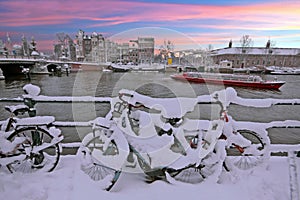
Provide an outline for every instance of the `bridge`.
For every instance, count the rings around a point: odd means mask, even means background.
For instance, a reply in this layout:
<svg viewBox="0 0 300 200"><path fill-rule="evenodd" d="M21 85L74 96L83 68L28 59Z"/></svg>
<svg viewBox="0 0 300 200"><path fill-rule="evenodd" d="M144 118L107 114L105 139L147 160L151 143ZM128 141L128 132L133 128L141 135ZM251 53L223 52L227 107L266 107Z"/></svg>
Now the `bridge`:
<svg viewBox="0 0 300 200"><path fill-rule="evenodd" d="M88 66L92 69L97 69L102 70L103 67L108 65L104 63L95 63L81 62L77 62L65 60L51 60L36 58L0 58L0 67L3 72L3 75L6 77L20 74L24 74L22 69L26 68L29 69L30 73L35 74L44 73L48 73L50 72L55 71L60 68L61 69L65 68L67 64L68 69L80 69L81 67Z"/></svg>

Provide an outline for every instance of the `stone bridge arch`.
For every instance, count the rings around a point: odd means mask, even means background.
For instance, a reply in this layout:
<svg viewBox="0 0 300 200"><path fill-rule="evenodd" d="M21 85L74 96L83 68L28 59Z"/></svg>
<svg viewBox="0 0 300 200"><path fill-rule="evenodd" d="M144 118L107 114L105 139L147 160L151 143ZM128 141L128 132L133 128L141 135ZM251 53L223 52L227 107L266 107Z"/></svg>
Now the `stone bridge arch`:
<svg viewBox="0 0 300 200"><path fill-rule="evenodd" d="M59 68L60 70L62 68L60 64L52 63L50 63L46 65L48 72L51 72L49 73L53 72L57 72Z"/></svg>

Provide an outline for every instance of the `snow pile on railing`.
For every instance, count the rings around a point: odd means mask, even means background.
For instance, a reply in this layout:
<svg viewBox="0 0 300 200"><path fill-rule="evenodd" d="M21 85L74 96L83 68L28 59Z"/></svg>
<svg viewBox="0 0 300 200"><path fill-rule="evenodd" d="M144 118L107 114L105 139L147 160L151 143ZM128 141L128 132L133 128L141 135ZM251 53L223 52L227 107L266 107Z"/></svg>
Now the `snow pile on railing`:
<svg viewBox="0 0 300 200"><path fill-rule="evenodd" d="M224 107L228 107L231 104L235 104L248 107L256 107L261 108L266 107L270 107L274 105L300 105L300 99L274 99L270 98L264 99L251 99L243 98L238 96L236 91L232 88L230 87L220 91L215 92L210 95L205 95L199 96L197 97L198 103L212 103L221 102Z"/></svg>

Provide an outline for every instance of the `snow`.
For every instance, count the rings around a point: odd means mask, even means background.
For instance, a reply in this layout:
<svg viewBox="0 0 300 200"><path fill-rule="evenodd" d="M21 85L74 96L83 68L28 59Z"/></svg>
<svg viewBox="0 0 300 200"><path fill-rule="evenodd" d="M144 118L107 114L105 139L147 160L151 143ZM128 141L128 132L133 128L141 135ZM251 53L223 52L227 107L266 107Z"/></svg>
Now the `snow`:
<svg viewBox="0 0 300 200"><path fill-rule="evenodd" d="M292 48L272 48L273 53L271 54L278 55L295 55L299 54L300 50L298 47L298 49ZM237 54L242 52L242 48L240 47L232 47L234 48L229 48L217 49L212 51L212 55L216 55L233 54ZM260 55L267 54L269 53L269 49L256 47L252 47L247 50L247 54L254 55Z"/></svg>
<svg viewBox="0 0 300 200"><path fill-rule="evenodd" d="M148 108L157 110L161 111L162 116L168 118L180 118L186 114L187 113L193 111L195 106L197 102L197 99L191 98L180 97L174 98L153 98L146 96L140 94L134 91L126 90L127 89L124 89L120 90L119 94L125 94L125 97L123 97L127 102L133 105L135 105L139 103L142 104Z"/></svg>
<svg viewBox="0 0 300 200"><path fill-rule="evenodd" d="M229 106L231 104L235 104L250 107L255 107L259 108L270 107L273 105L283 104L298 105L300 104L300 99L275 99L271 98L261 99L252 99L242 98L238 96L236 91L233 88L229 87L224 90L218 91L215 92L210 95L206 95L198 96L197 98L197 102L200 103L208 103L220 101L220 102L224 107L225 108Z"/></svg>
<svg viewBox="0 0 300 200"><path fill-rule="evenodd" d="M33 125L46 125L50 124L55 121L55 118L52 116L35 116L37 117L23 118L17 119L17 126L21 126L28 125L26 126Z"/></svg>
<svg viewBox="0 0 300 200"><path fill-rule="evenodd" d="M26 84L23 88L24 92L28 95L30 95L32 97L34 96L38 96L41 90L40 89L38 86L30 84Z"/></svg>
<svg viewBox="0 0 300 200"><path fill-rule="evenodd" d="M289 186L289 179L288 158L284 157L272 157L267 165L256 169L251 173L242 173L238 175L231 175L223 172L220 183L204 182L197 184L189 184L180 182L173 180L172 184L162 181L156 181L150 184L144 182L144 174L139 174L123 173L115 186L111 192L102 190L100 182L94 181L81 170L79 159L73 155L68 155L62 157L57 168L51 173L24 174L16 173L12 174L0 172L0 199L31 199L44 200L70 199L74 200L81 199L105 199L124 200L128 199L133 200L142 200L167 199L180 200L190 198L212 200L216 199L245 200L286 200L290 199ZM296 161L299 167L300 162L299 157Z"/></svg>
<svg viewBox="0 0 300 200"><path fill-rule="evenodd" d="M30 125L54 123L63 126L91 126L96 129L84 137L82 144L87 145L96 135L103 142L102 150L96 149L91 152L87 147L80 147L77 155L66 155L62 156L58 166L53 172L49 173L40 172L23 174L19 173L8 173L6 167L0 167L0 199L92 199L96 198L107 199L181 199L189 197L200 199L239 199L252 200L256 199L269 200L283 200L288 199L292 196L297 197L299 177L296 170L300 165L300 158L294 156L291 163L291 157L272 157L263 164L250 169L241 162L237 170L226 171L222 166L224 161L234 159L226 156L225 146L235 143L246 147L251 146L249 142L234 132L246 128L262 135L267 150L279 152L284 151L300 151L300 145L267 145L270 143L266 129L276 126L285 127L300 127L300 121L285 120L267 123L245 122L236 121L227 115L228 121L218 120L211 121L182 118L186 113L193 111L196 104L200 102L206 103L219 101L225 109L232 103L245 106L262 107L269 107L275 104L283 103L300 104L300 99L241 99L233 88L229 88L196 98L151 98L126 89L120 91L122 98L78 97L55 97L39 96L40 88L30 84L23 87L27 93L23 98L32 98L39 101L91 101L110 102L113 111L116 103L122 103L122 100L134 106L142 105L160 112L147 112L140 110L130 110L125 105L119 116L112 111L104 118L100 117L88 122L54 122L54 117L46 116L18 119L18 125ZM173 178L167 174L167 181L156 181L150 184L145 182L145 176L138 167L131 170L125 167L129 148L128 141L134 150L139 152L152 168L166 166L176 169L183 168L189 164L206 165L200 170L214 172L200 183L190 184L178 181L180 177ZM102 189L108 185L106 180L99 181L100 176L94 172L101 171L101 165L92 166L96 161L111 168L122 169L123 173L111 192L107 192ZM44 143L33 151L38 151L62 139L60 130L53 127L48 130L54 138L50 143ZM10 142L0 137L0 152L4 153L12 151L15 143L19 143L18 138L14 141ZM203 138L204 143L193 149L185 138L185 133ZM109 148L112 141L120 148L117 155L104 155L103 151ZM128 112L132 118L139 120L139 131L133 130L128 119ZM158 127L165 131L172 130L171 134L158 135L154 127ZM245 148L246 154L260 155L256 148ZM173 127L165 118L181 118ZM80 143L76 142L72 144L62 144L63 147L79 147ZM176 151L172 150L172 146L178 139L180 146ZM217 140L222 133L227 136L227 140ZM191 168L187 173L192 173L196 171ZM113 121L108 120L113 116Z"/></svg>
<svg viewBox="0 0 300 200"><path fill-rule="evenodd" d="M31 56L39 56L39 53L37 51L33 51L31 54Z"/></svg>
<svg viewBox="0 0 300 200"><path fill-rule="evenodd" d="M48 96L40 95L32 98L36 101L45 102L50 102L48 101L55 102L110 102L111 100L111 98L107 97L101 97L83 96Z"/></svg>

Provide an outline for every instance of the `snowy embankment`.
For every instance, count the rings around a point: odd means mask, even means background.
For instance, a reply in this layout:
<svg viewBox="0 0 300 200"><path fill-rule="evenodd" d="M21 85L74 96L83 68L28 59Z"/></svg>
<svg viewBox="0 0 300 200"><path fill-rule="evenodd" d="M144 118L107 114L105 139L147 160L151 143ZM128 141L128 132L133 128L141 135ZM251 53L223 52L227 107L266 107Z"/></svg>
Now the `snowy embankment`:
<svg viewBox="0 0 300 200"><path fill-rule="evenodd" d="M63 200L68 199L119 199L142 200L167 199L178 199L183 200L187 198L204 199L256 200L258 199L265 200L286 200L290 199L289 186L289 170L287 157L272 157L270 161L264 166L256 168L253 172L240 174L234 176L224 172L219 183L203 182L199 184L189 184L178 182L169 183L162 181L156 181L150 184L146 183L143 174L133 174L123 173L113 190L109 192L100 189L99 183L92 180L80 170L80 164L77 157L73 155L63 156L54 172L48 173L20 174L21 173L9 174L4 172L0 172L1 176L0 183L0 199L36 199L40 200L44 199L55 200L59 199ZM300 165L300 159L297 157L297 164Z"/></svg>

